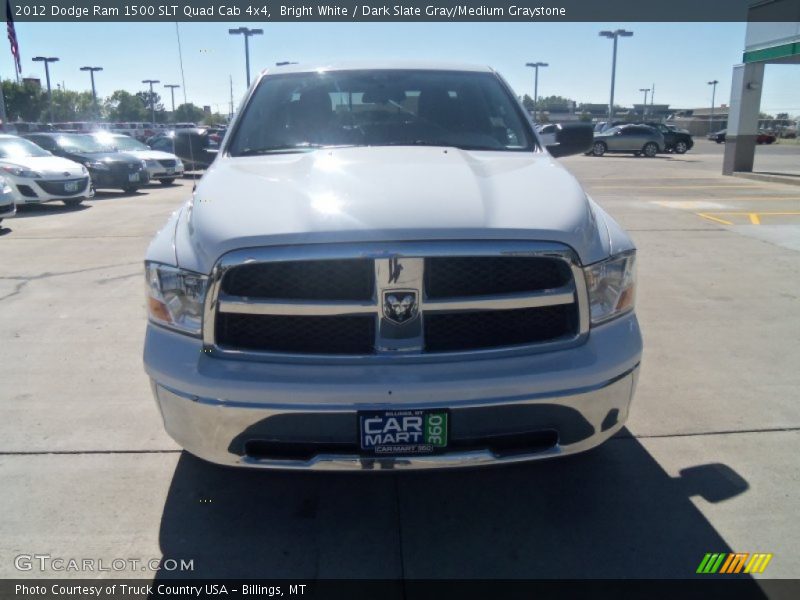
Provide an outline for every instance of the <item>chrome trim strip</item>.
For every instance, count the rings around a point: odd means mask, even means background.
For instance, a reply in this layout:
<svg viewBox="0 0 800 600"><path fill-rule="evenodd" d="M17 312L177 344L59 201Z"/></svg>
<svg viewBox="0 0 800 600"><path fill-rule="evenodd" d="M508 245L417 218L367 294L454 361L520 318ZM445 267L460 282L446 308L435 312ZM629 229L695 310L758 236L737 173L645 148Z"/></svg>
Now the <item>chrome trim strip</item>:
<svg viewBox="0 0 800 600"><path fill-rule="evenodd" d="M589 334L590 319L585 277L577 255L570 247L559 243L518 240L488 240L470 241L444 240L409 242L396 242L388 240L383 242L345 243L316 243L307 245L246 248L230 251L219 258L210 275L203 315L203 336L204 352L211 355L240 360L300 363L344 364L381 362L395 363L399 360L407 362L439 362L478 359L549 352L581 345ZM370 258L379 263L382 259L444 257L492 256L549 257L563 260L569 264L573 274L574 298L578 305L579 321L578 332L573 336L541 343L476 350L434 353L408 352L377 353L373 355L347 355L301 354L244 350L216 345L215 330L216 313L222 302L232 301L232 298L220 297L222 280L228 269L248 263L359 258ZM422 308L436 303L423 298L419 299ZM377 299L370 312L383 311ZM349 302L350 307L361 304Z"/></svg>
<svg viewBox="0 0 800 600"><path fill-rule="evenodd" d="M219 296L218 307L219 312L241 314L295 316L336 316L373 314L377 312L378 307L374 301L365 302L335 301L275 301L260 299L228 296L223 294Z"/></svg>
<svg viewBox="0 0 800 600"><path fill-rule="evenodd" d="M507 310L544 307L575 303L574 287L570 285L562 288L535 293L522 293L518 294L481 296L447 299L425 300L421 308L426 312L441 311L494 310Z"/></svg>

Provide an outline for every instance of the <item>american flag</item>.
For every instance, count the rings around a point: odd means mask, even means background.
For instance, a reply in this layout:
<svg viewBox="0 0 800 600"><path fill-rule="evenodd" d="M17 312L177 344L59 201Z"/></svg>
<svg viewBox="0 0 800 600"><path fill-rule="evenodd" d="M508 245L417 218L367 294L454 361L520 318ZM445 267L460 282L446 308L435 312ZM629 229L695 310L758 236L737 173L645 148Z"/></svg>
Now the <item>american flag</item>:
<svg viewBox="0 0 800 600"><path fill-rule="evenodd" d="M18 43L14 25L12 8L9 0L6 0L7 22L7 32L12 54L15 60L16 72L20 74L22 73L21 61Z"/></svg>

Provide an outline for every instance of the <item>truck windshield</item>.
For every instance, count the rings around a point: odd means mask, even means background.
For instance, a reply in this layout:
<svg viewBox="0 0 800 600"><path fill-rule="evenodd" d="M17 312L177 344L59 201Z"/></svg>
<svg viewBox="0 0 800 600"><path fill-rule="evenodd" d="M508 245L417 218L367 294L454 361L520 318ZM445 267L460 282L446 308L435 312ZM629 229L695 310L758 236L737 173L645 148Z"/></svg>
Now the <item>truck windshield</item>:
<svg viewBox="0 0 800 600"><path fill-rule="evenodd" d="M449 146L467 150L528 151L534 149L534 142L517 102L493 73L422 70L365 70L298 73L266 76L261 82L248 103L227 150L233 156L306 151L327 146Z"/></svg>

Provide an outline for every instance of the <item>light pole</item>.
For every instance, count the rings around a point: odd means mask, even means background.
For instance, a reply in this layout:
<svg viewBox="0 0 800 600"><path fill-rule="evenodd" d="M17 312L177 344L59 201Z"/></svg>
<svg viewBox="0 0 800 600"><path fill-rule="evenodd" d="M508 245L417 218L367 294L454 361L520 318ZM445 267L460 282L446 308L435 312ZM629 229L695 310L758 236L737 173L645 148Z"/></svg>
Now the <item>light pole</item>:
<svg viewBox="0 0 800 600"><path fill-rule="evenodd" d="M45 67L48 96L48 103L50 122L53 123L53 111L51 87L51 83L49 71L49 63L59 61L59 57L50 57L38 56L31 59L35 62L44 62Z"/></svg>
<svg viewBox="0 0 800 600"><path fill-rule="evenodd" d="M535 72L534 104L534 121L537 121L538 105L538 72L540 67L545 67L549 66L548 63L540 62L536 62L534 63L530 62L526 63L526 67L534 68Z"/></svg>
<svg viewBox="0 0 800 600"><path fill-rule="evenodd" d="M94 73L98 71L102 71L104 69L101 67L97 67L85 66L80 68L81 71L86 71L90 72L93 102L95 108L96 116L99 117L99 108L97 102L97 98L95 84Z"/></svg>
<svg viewBox="0 0 800 600"><path fill-rule="evenodd" d="M171 93L171 97L172 115L173 121L175 121L175 101L174 97L175 89L180 87L180 85L174 84L165 84L164 87L169 88Z"/></svg>
<svg viewBox="0 0 800 600"><path fill-rule="evenodd" d="M612 74L611 75L611 86L609 106L609 114L608 119L610 125L613 120L614 90L615 84L616 63L618 37L629 37L633 36L633 32L622 29L618 29L614 31L603 31L599 32L600 36L613 39Z"/></svg>
<svg viewBox="0 0 800 600"><path fill-rule="evenodd" d="M719 83L718 80L712 80L707 83L712 86L712 97L710 117L709 128L709 132L710 134L714 126L713 123L714 116L715 94L716 85Z"/></svg>
<svg viewBox="0 0 800 600"><path fill-rule="evenodd" d="M246 70L246 75L247 87L249 88L251 82L250 79L250 70L249 47L249 37L256 35L263 35L263 29L252 29L245 27L240 27L235 29L229 29L229 34L234 35L240 34L244 36L245 46Z"/></svg>
<svg viewBox="0 0 800 600"><path fill-rule="evenodd" d="M153 88L153 84L160 83L160 80L155 80L149 79L147 80L142 80L142 83L146 83L149 84L150 92L150 98L152 123L155 124L155 101Z"/></svg>
<svg viewBox="0 0 800 600"><path fill-rule="evenodd" d="M640 92L644 92L644 96L643 111L642 118L644 119L646 114L647 106L647 96L650 91L650 88L640 88L639 90Z"/></svg>

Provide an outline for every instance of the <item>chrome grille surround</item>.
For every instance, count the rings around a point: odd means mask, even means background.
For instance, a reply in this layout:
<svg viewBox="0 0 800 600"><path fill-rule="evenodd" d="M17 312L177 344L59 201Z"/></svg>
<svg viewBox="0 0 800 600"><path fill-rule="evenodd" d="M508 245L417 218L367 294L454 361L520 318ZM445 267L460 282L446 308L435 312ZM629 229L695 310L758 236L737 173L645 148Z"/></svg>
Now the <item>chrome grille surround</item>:
<svg viewBox="0 0 800 600"><path fill-rule="evenodd" d="M203 315L203 344L205 354L224 358L277 362L351 363L443 362L555 351L582 344L589 332L590 317L584 274L576 254L571 248L557 242L507 241L452 241L315 244L296 246L263 247L231 251L220 258L212 269ZM370 354L302 354L231 348L216 344L215 325L217 312L259 315L316 316L373 315L376 319L375 353ZM366 258L375 263L375 296L368 301L275 300L228 296L222 290L222 279L231 268L251 263ZM440 352L424 352L423 318L426 313L478 310L507 310L565 305L577 303L578 324L574 335L554 340L522 345ZM545 257L564 261L571 270L572 280L564 287L542 291L467 297L426 299L423 284L424 259L432 257L480 257ZM383 317L385 293L417 290L417 314L402 325L405 334L398 338L394 329L398 325ZM398 262L403 268L396 273Z"/></svg>

